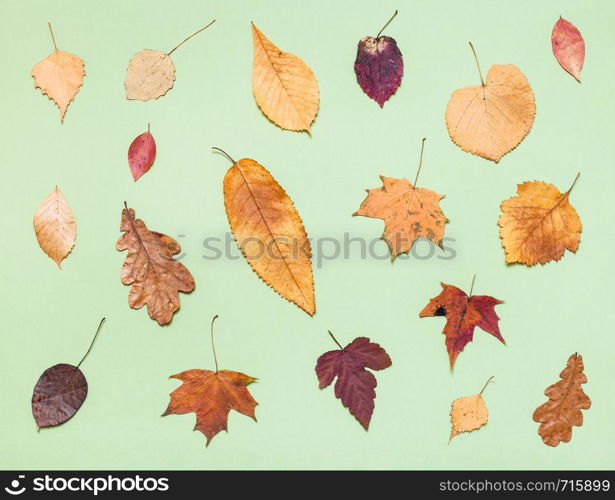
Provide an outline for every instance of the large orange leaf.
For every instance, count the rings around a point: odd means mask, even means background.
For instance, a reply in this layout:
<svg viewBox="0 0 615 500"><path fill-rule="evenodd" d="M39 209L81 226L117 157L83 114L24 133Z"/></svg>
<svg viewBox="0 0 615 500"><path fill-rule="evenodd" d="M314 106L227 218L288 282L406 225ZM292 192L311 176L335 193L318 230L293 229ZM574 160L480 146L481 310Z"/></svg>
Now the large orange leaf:
<svg viewBox="0 0 615 500"><path fill-rule="evenodd" d="M51 32L55 50L46 58L34 66L32 70L32 75L34 79L35 88L40 88L42 93L54 101L59 108L60 112L61 122L63 122L68 106L79 90L83 83L83 77L85 76L84 63L82 59L75 55L64 51L58 50L53 37L53 32ZM49 27L51 31L51 23Z"/></svg>
<svg viewBox="0 0 615 500"><path fill-rule="evenodd" d="M257 104L268 118L281 128L296 131L306 130L310 133L310 127L316 116L319 105L319 94L318 83L312 71L304 61L295 55L282 51L269 40L256 26L252 24L254 47L254 53L252 83L253 91Z"/></svg>
<svg viewBox="0 0 615 500"><path fill-rule="evenodd" d="M236 162L229 157L233 164L224 177L224 194L225 206L231 229L242 253L256 274L279 294L311 315L316 312L311 257L311 248L301 219L291 199L268 171L253 159L245 158Z"/></svg>
<svg viewBox="0 0 615 500"><path fill-rule="evenodd" d="M520 263L530 266L561 259L566 249L575 253L578 249L582 227L580 219L576 211L569 201L569 197L572 187L563 194L554 185L539 181L520 183L517 188L517 194L501 203L502 213L499 218L500 234L505 251L507 264Z"/></svg>
<svg viewBox="0 0 615 500"><path fill-rule="evenodd" d="M490 160L497 162L520 143L530 131L534 121L536 109L534 95L526 77L515 65L493 65L487 73L486 84L481 75L481 85L467 87L455 90L452 94L446 109L446 124L451 139L463 150Z"/></svg>
<svg viewBox="0 0 615 500"><path fill-rule="evenodd" d="M120 230L125 233L118 239L116 247L119 251L129 250L122 268L121 279L123 284L131 286L128 302L131 308L138 309L146 305L151 318L155 320L161 325L169 323L175 312L180 308L179 292L189 293L194 289L195 285L194 279L186 267L172 257L181 251L180 245L172 238L166 235L149 230L141 219L136 219L134 210L127 207L122 211L122 216Z"/></svg>
<svg viewBox="0 0 615 500"><path fill-rule="evenodd" d="M33 224L38 242L42 250L61 268L61 262L70 252L74 246L76 238L76 224L71 210L66 199L57 186L56 186L53 192L48 195L40 204L34 216Z"/></svg>
<svg viewBox="0 0 615 500"><path fill-rule="evenodd" d="M560 380L547 388L544 394L550 399L535 410L533 416L534 421L541 423L538 430L545 444L555 447L561 442L569 442L572 437L572 426L583 426L583 415L581 410L590 408L591 400L583 391L582 385L588 381L583 371L584 367L582 356L575 353L569 357L566 368L560 373Z"/></svg>

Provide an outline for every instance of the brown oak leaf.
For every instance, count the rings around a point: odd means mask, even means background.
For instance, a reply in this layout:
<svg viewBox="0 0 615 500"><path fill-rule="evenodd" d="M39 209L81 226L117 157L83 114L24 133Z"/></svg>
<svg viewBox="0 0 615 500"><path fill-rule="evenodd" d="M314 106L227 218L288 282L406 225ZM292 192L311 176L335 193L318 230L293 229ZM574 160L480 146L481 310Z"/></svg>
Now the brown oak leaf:
<svg viewBox="0 0 615 500"><path fill-rule="evenodd" d="M122 284L131 285L128 302L131 308L139 309L146 304L150 318L156 320L161 326L168 323L172 320L173 314L180 308L179 292L190 293L195 287L194 279L186 267L172 257L181 251L180 245L172 238L164 234L149 230L141 219L135 219L135 210L126 208L122 212L122 216L120 230L125 233L118 239L116 247L118 251L129 250L122 267L121 278Z"/></svg>
<svg viewBox="0 0 615 500"><path fill-rule="evenodd" d="M541 424L538 431L546 445L554 447L561 442L569 442L572 437L572 426L583 426L583 415L581 410L589 409L591 405L591 400L583 391L582 384L587 383L587 378L583 372L584 368L582 356L576 353L568 358L567 365L560 374L560 380L547 388L544 393L549 399L533 412L533 419Z"/></svg>

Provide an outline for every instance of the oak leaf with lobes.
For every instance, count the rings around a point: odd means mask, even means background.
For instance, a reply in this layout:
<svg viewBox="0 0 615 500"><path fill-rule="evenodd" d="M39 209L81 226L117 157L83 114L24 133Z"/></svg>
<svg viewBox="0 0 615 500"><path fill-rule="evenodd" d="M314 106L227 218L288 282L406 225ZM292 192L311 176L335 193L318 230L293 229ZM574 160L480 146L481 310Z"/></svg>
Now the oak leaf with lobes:
<svg viewBox="0 0 615 500"><path fill-rule="evenodd" d="M500 332L498 323L499 318L495 312L495 306L503 302L490 296L483 296L467 295L462 289L441 282L442 291L439 295L431 299L425 308L420 312L419 317L428 317L443 316L447 318L443 333L452 371L457 357L467 344L473 340L474 329L478 327L495 337L503 343L505 342Z"/></svg>
<svg viewBox="0 0 615 500"><path fill-rule="evenodd" d="M34 66L32 70L32 75L34 79L35 88L40 88L42 93L50 98L59 107L61 122L63 122L68 106L78 92L83 83L83 77L85 76L84 63L82 59L75 55L58 49L50 23L49 26L55 50L46 58Z"/></svg>
<svg viewBox="0 0 615 500"><path fill-rule="evenodd" d="M569 357L567 365L560 374L560 380L547 388L544 393L550 399L533 412L533 419L541 424L538 431L546 445L554 447L561 442L569 442L572 437L572 426L583 426L583 415L581 410L590 409L591 401L584 391L581 385L587 382L587 378L583 372L584 368L582 356L576 353Z"/></svg>
<svg viewBox="0 0 615 500"><path fill-rule="evenodd" d="M317 80L309 66L300 58L292 54L282 51L276 46L252 23L254 51L252 82L253 94L260 109L272 122L281 128L294 131L304 131L310 132L311 125L315 118L319 107L319 92Z"/></svg>
<svg viewBox="0 0 615 500"><path fill-rule="evenodd" d="M580 83L581 81L581 71L583 67L585 55L585 45L583 37L577 28L571 23L560 16L553 29L551 39L553 52L561 67L570 74Z"/></svg>
<svg viewBox="0 0 615 500"><path fill-rule="evenodd" d="M197 419L194 430L198 430L206 436L208 445L213 437L222 430L227 431L227 421L230 410L234 410L256 421L255 410L257 403L246 387L257 379L239 372L227 370L219 370L213 342L213 324L218 315L212 319L211 328L212 346L216 368L215 372L210 370L194 369L170 376L182 381L182 385L171 393L169 405L162 416L195 412Z"/></svg>
<svg viewBox="0 0 615 500"><path fill-rule="evenodd" d="M150 318L156 320L161 326L168 323L172 320L173 314L180 308L179 292L189 293L194 289L195 283L191 274L185 266L172 257L181 251L180 245L172 238L164 234L149 230L141 219L135 219L135 211L126 207L122 212L122 216L120 230L125 233L118 239L116 247L118 251L129 250L122 267L121 278L122 284L131 285L128 301L131 308L139 309L146 304Z"/></svg>
<svg viewBox="0 0 615 500"><path fill-rule="evenodd" d="M40 247L50 258L56 262L59 268L61 268L61 262L71 251L75 244L76 236L76 224L71 210L66 199L57 186L56 186L53 192L48 195L40 204L34 216L33 223L37 239Z"/></svg>
<svg viewBox="0 0 615 500"><path fill-rule="evenodd" d="M481 85L462 88L453 92L447 106L445 116L447 128L452 141L465 151L497 163L506 154L515 148L530 131L534 121L536 109L534 94L525 75L513 64L493 65L487 73L486 84L478 65ZM478 59L474 53L478 64Z"/></svg>
<svg viewBox="0 0 615 500"><path fill-rule="evenodd" d="M268 171L264 167L254 160L247 158L236 161L218 148L213 148L224 154L233 164L225 175L223 185L225 207L231 230L242 253L252 268L261 279L281 296L313 316L316 310L311 259L311 248L301 219L291 199Z"/></svg>
<svg viewBox="0 0 615 500"><path fill-rule="evenodd" d="M382 370L392 365L390 357L379 344L371 342L369 338L363 337L358 337L345 347L341 346L330 331L329 333L340 349L327 352L318 358L315 369L320 389L327 387L337 378L334 389L335 395L366 430L368 429L375 405L374 400L376 396L375 389L377 385L376 376L365 369L376 370Z"/></svg>
<svg viewBox="0 0 615 500"><path fill-rule="evenodd" d="M382 108L384 104L396 91L400 85L403 75L404 67L402 55L394 38L380 35L397 14L396 10L391 18L375 37L367 36L359 41L354 68L358 83L364 92Z"/></svg>
<svg viewBox="0 0 615 500"><path fill-rule="evenodd" d="M214 20L207 25L189 36L167 53L157 50L145 49L133 55L129 62L124 84L126 93L127 100L136 100L147 101L152 99L156 99L164 95L173 87L175 79L175 67L170 56L174 51L191 38L207 28L216 21Z"/></svg>
<svg viewBox="0 0 615 500"><path fill-rule="evenodd" d="M501 214L499 218L500 236L506 255L506 264L520 263L532 266L538 263L543 264L553 260L559 261L567 250L575 253L578 249L582 225L578 214L569 201L570 194L579 176L577 176L571 187L565 193L561 193L554 185L539 181L525 182L517 186L517 194L501 203Z"/></svg>
<svg viewBox="0 0 615 500"><path fill-rule="evenodd" d="M398 179L381 176L383 187L367 190L368 195L362 203L359 209L353 216L363 216L382 219L385 223L385 229L382 236L389 248L392 260L402 253L408 253L417 239L426 238L442 248L442 240L448 220L442 211L439 202L444 196L425 188L417 188L418 171L413 185L406 178ZM421 148L421 160L423 150Z"/></svg>

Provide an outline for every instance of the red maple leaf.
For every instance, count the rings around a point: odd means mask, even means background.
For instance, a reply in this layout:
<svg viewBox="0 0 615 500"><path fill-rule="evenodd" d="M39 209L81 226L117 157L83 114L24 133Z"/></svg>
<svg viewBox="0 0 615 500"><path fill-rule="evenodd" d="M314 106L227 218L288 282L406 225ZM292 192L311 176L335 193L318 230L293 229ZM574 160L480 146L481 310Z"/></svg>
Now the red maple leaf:
<svg viewBox="0 0 615 500"><path fill-rule="evenodd" d="M443 290L439 295L431 299L426 307L420 312L419 317L438 316L445 316L447 320L443 332L452 370L458 355L473 338L474 328L478 327L494 336L503 343L506 343L500 332L498 322L499 318L495 312L494 307L503 302L490 296L476 295L478 296L468 295L462 290L452 285L441 283Z"/></svg>
<svg viewBox="0 0 615 500"><path fill-rule="evenodd" d="M315 368L319 383L319 388L322 389L330 385L337 376L335 395L350 412L367 431L374 408L375 390L377 383L376 376L365 369L381 370L391 366L392 362L385 350L378 343L372 343L368 337L358 337L344 348L338 343L340 349L327 352L319 357ZM333 335L329 332L335 341L337 343Z"/></svg>

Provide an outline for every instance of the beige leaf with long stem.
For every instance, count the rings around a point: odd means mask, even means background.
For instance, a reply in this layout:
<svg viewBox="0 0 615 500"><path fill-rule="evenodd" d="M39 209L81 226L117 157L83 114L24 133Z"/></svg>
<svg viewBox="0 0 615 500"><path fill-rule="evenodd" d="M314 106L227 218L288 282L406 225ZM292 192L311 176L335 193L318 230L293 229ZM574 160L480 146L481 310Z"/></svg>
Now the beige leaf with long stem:
<svg viewBox="0 0 615 500"><path fill-rule="evenodd" d="M450 415L452 427L449 442L457 435L464 432L470 432L480 428L488 423L488 410L482 395L485 389L493 377L488 379L482 390L478 394L466 397L459 398L452 402Z"/></svg>
<svg viewBox="0 0 615 500"><path fill-rule="evenodd" d="M515 148L530 131L534 121L536 109L534 94L525 75L515 65L494 65L488 70L486 82L483 78L475 51L474 52L481 80L481 85L462 88L454 91L448 103L445 116L447 128L452 141L465 151L497 163L506 154Z"/></svg>
<svg viewBox="0 0 615 500"><path fill-rule="evenodd" d="M73 54L59 50L58 51L50 22L49 26L55 50L46 58L34 66L32 70L32 75L34 79L35 88L40 88L41 92L49 97L59 107L61 122L63 122L68 106L78 92L83 83L83 78L85 74L83 59Z"/></svg>
<svg viewBox="0 0 615 500"><path fill-rule="evenodd" d="M225 206L231 229L239 247L247 261L259 277L279 294L311 315L316 312L314 286L311 261L311 248L301 219L291 199L268 171L253 159L245 158L236 162L218 148L213 148L224 153L233 164L224 176L224 196Z"/></svg>
<svg viewBox="0 0 615 500"><path fill-rule="evenodd" d="M276 46L252 23L254 50L252 84L254 96L259 107L270 120L283 129L298 131L306 130L309 134L311 125L315 118L319 107L319 92L317 80L309 66L300 58L292 54L282 51Z"/></svg>
<svg viewBox="0 0 615 500"><path fill-rule="evenodd" d="M57 186L56 186L53 192L48 195L41 203L37 209L33 220L34 228L39 245L44 252L61 267L61 262L70 252L74 246L76 238L76 224L71 210L66 199Z"/></svg>
<svg viewBox="0 0 615 500"><path fill-rule="evenodd" d="M175 79L175 67L171 59L170 55L185 42L210 26L216 21L214 20L207 25L196 32L189 36L167 53L157 50L145 49L137 53L130 59L124 84L126 92L126 98L129 100L136 100L147 101L152 99L156 99L164 95L173 87Z"/></svg>

